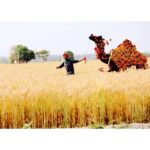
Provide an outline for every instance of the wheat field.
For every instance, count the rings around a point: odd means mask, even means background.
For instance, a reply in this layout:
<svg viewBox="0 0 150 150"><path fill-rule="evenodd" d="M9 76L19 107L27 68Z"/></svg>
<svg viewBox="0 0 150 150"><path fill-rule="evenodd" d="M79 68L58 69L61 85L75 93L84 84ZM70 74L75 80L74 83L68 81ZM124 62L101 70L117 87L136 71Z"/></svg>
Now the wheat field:
<svg viewBox="0 0 150 150"><path fill-rule="evenodd" d="M75 75L67 76L65 68L55 70L60 63L60 62L35 63L21 64L0 64L0 128L64 128L87 127L94 125L118 124L123 122L128 123L132 123L136 122L145 123L150 122L150 69L144 70L129 69L123 72L115 72L107 73L108 68L107 65L102 63L98 59L93 61L88 61L87 63L81 62L74 65L75 69ZM104 73L98 70L99 66L104 68ZM150 58L148 62L150 65Z"/></svg>

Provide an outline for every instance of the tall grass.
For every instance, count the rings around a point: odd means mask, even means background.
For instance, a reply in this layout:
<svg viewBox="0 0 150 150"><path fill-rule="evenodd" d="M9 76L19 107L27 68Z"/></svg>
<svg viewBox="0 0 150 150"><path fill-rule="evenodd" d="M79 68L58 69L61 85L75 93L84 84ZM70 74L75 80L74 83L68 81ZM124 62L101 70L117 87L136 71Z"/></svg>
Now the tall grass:
<svg viewBox="0 0 150 150"><path fill-rule="evenodd" d="M32 128L63 128L84 127L96 124L100 125L107 124L117 124L123 122L129 123L136 122L150 122L150 70L137 70L131 69L124 72L116 73L98 72L98 67L102 66L107 70L107 66L97 61L89 61L86 65L83 63L75 64L76 75L70 76L66 76L65 68L58 70L55 69L59 62L39 63L24 64L4 65L0 65L1 74L0 75L0 128L20 128L28 126Z"/></svg>

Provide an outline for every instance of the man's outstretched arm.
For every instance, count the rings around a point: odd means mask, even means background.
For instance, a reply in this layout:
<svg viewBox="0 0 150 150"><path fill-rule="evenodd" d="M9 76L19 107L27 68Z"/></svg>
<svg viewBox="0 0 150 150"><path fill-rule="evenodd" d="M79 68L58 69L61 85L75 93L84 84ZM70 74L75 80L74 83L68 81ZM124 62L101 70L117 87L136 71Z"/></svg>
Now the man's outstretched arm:
<svg viewBox="0 0 150 150"><path fill-rule="evenodd" d="M63 63L56 67L56 69L58 69L64 67L64 61Z"/></svg>
<svg viewBox="0 0 150 150"><path fill-rule="evenodd" d="M86 57L82 58L84 59L78 60L74 60L73 63L77 63L83 61L85 61L86 64Z"/></svg>

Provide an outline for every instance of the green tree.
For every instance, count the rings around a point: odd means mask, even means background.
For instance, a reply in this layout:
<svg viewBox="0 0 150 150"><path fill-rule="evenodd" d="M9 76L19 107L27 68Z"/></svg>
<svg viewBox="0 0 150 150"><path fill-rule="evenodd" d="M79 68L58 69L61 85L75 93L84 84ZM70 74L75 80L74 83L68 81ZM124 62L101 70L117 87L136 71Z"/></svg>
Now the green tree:
<svg viewBox="0 0 150 150"><path fill-rule="evenodd" d="M37 52L36 53L37 57L41 58L44 62L45 61L47 60L49 55L49 51L45 50L41 50Z"/></svg>
<svg viewBox="0 0 150 150"><path fill-rule="evenodd" d="M26 62L26 63L32 59L35 59L35 55L34 51L28 49L28 47L21 45L16 45L18 46L13 46L11 50L10 56L9 61L10 59L10 63L14 63L16 61L20 63L25 62Z"/></svg>

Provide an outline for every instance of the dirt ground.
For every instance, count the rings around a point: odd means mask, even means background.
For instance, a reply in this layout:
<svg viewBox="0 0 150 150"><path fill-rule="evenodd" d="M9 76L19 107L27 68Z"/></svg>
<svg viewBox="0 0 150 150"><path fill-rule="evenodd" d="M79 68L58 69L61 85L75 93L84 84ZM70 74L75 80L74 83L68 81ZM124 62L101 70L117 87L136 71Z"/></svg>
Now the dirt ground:
<svg viewBox="0 0 150 150"><path fill-rule="evenodd" d="M150 123L134 123L130 124L122 123L123 124L115 125L109 125L104 127L104 129L114 129L112 128L119 129L150 129Z"/></svg>

